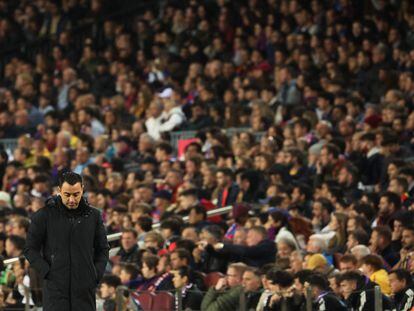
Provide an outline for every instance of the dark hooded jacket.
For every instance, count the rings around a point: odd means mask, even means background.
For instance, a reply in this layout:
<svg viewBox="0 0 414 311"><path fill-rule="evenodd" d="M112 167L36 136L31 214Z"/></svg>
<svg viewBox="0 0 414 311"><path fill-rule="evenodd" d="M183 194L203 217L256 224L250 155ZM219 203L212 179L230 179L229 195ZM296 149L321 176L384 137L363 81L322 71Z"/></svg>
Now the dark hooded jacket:
<svg viewBox="0 0 414 311"><path fill-rule="evenodd" d="M43 311L81 311L96 310L95 290L104 273L108 258L109 247L101 215L97 209L93 208L82 198L78 208L74 210L67 209L63 204L59 196L53 196L46 201L45 207L33 214L26 242L24 254L30 263L40 274L44 278L43 289Z"/></svg>

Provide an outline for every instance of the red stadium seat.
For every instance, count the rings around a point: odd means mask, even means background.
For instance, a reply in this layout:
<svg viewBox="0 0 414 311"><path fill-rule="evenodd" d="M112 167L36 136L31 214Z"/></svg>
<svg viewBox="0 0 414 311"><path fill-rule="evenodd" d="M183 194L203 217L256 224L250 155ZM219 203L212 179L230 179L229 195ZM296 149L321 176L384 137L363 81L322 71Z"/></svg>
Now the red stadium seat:
<svg viewBox="0 0 414 311"><path fill-rule="evenodd" d="M153 310L154 296L152 293L148 292L135 292L131 294L131 295L134 300L138 301L143 310L144 311L149 311Z"/></svg>
<svg viewBox="0 0 414 311"><path fill-rule="evenodd" d="M171 293L167 292L160 292L156 293L153 301L152 310L155 311L170 311L174 309L174 297Z"/></svg>
<svg viewBox="0 0 414 311"><path fill-rule="evenodd" d="M204 280L207 288L215 286L219 279L225 277L225 276L223 273L219 272L212 272L208 273Z"/></svg>

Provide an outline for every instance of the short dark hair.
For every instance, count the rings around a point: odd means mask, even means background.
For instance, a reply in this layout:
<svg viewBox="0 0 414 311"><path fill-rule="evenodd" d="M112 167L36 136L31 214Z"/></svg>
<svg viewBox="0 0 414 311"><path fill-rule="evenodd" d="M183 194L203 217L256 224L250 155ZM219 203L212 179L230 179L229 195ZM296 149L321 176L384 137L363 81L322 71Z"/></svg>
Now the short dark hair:
<svg viewBox="0 0 414 311"><path fill-rule="evenodd" d="M362 229L356 229L348 235L352 236L358 243L358 244L367 245L368 245L369 241L369 237L367 233Z"/></svg>
<svg viewBox="0 0 414 311"><path fill-rule="evenodd" d="M371 254L362 258L362 264L364 264L372 266L375 271L377 271L383 268L384 264L384 263L381 257L375 254Z"/></svg>
<svg viewBox="0 0 414 311"><path fill-rule="evenodd" d="M156 147L156 149L159 149L163 151L167 154L169 155L172 154L173 150L172 146L169 143L165 142L160 142Z"/></svg>
<svg viewBox="0 0 414 311"><path fill-rule="evenodd" d="M180 274L180 277L187 277L188 281L188 283L190 283L194 281L194 273L192 269L188 266L184 266L176 269L175 272L176 270L179 276Z"/></svg>
<svg viewBox="0 0 414 311"><path fill-rule="evenodd" d="M177 254L177 256L181 259L186 259L189 265L191 262L192 257L190 252L186 249L182 248L177 248L170 254Z"/></svg>
<svg viewBox="0 0 414 311"><path fill-rule="evenodd" d="M397 279L401 281L405 280L407 286L411 285L413 282L411 275L409 271L405 269L395 269L397 270L392 270L389 274L389 275L394 274L396 275Z"/></svg>
<svg viewBox="0 0 414 311"><path fill-rule="evenodd" d="M393 204L394 205L396 210L400 209L401 205L401 199L399 195L395 193L388 191L381 195L381 199L382 197L386 197L389 203Z"/></svg>
<svg viewBox="0 0 414 311"><path fill-rule="evenodd" d="M217 173L221 172L222 174L231 178L232 179L234 178L234 174L232 170L228 168L219 168L221 169L217 170Z"/></svg>
<svg viewBox="0 0 414 311"><path fill-rule="evenodd" d="M266 275L267 278L272 281L273 284L276 284L284 288L289 287L293 284L294 280L292 274L284 270L280 270L276 268L274 268L267 274Z"/></svg>
<svg viewBox="0 0 414 311"><path fill-rule="evenodd" d="M181 224L178 220L174 219L165 219L161 224L160 228L163 229L170 229L175 235L179 235L181 231Z"/></svg>
<svg viewBox="0 0 414 311"><path fill-rule="evenodd" d="M372 230L374 231L387 242L391 242L392 238L392 234L391 230L388 226L382 225L381 226L377 226Z"/></svg>
<svg viewBox="0 0 414 311"><path fill-rule="evenodd" d="M138 268L135 264L130 263L126 263L122 266L121 270L123 270L128 274L130 275L130 279L133 280L137 278L139 273L139 269Z"/></svg>
<svg viewBox="0 0 414 311"><path fill-rule="evenodd" d="M313 271L308 269L298 271L294 276L294 280L295 279L297 278L301 284L303 284L307 281L308 277L314 273Z"/></svg>
<svg viewBox="0 0 414 311"><path fill-rule="evenodd" d="M83 180L81 175L71 171L67 171L61 173L58 179L58 183L59 187L62 187L63 183L67 183L70 185L74 185L78 183L81 183L79 184L83 185Z"/></svg>
<svg viewBox="0 0 414 311"><path fill-rule="evenodd" d="M345 281L352 281L359 282L363 277L359 271L348 271L341 274L340 281L340 282Z"/></svg>
<svg viewBox="0 0 414 311"><path fill-rule="evenodd" d="M132 234L134 237L135 238L139 237L138 236L138 234L136 230L132 228L126 228L122 230L122 234L127 233L132 233Z"/></svg>
<svg viewBox="0 0 414 311"><path fill-rule="evenodd" d="M200 204L198 204L190 208L190 211L193 210L197 213L196 214L200 215L201 213L203 216L204 221L207 217L207 213L206 210L204 206Z"/></svg>
<svg viewBox="0 0 414 311"><path fill-rule="evenodd" d="M107 275L103 276L102 281L101 279L101 284L106 284L107 286L116 288L122 284L120 278L116 275L110 274L112 275Z"/></svg>
<svg viewBox="0 0 414 311"><path fill-rule="evenodd" d="M15 235L11 235L7 238L14 246L15 247L20 250L23 250L25 246L25 239L19 236Z"/></svg>
<svg viewBox="0 0 414 311"><path fill-rule="evenodd" d="M312 286L319 288L321 290L326 290L329 288L329 284L327 278L321 274L311 274L307 279L306 281Z"/></svg>
<svg viewBox="0 0 414 311"><path fill-rule="evenodd" d="M351 263L355 265L357 265L358 261L356 257L352 254L345 254L340 258L339 262L341 263L342 262L347 263Z"/></svg>
<svg viewBox="0 0 414 311"><path fill-rule="evenodd" d="M137 221L138 225L146 232L148 232L152 230L152 219L151 217L146 215L143 215L139 217Z"/></svg>
<svg viewBox="0 0 414 311"><path fill-rule="evenodd" d="M151 254L146 254L148 255L143 256L142 261L142 263L145 263L150 270L157 270L157 266L159 261L159 257L155 255Z"/></svg>

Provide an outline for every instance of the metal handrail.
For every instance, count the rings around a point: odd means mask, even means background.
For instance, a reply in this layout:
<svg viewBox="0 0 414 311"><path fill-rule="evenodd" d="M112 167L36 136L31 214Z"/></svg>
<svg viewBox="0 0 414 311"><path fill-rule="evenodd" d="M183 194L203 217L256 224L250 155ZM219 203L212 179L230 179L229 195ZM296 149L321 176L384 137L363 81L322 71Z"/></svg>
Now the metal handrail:
<svg viewBox="0 0 414 311"><path fill-rule="evenodd" d="M227 206L225 207L219 208L208 211L207 212L207 216L213 216L227 214L232 208L232 206ZM118 232L113 234L107 235L107 238L108 242L119 240L122 234L122 232ZM12 264L18 261L20 257L16 257L12 258L3 260L3 264L6 265ZM159 229L160 225L160 221L152 225L152 229ZM183 217L184 222L187 222L189 217L185 216L186 217Z"/></svg>

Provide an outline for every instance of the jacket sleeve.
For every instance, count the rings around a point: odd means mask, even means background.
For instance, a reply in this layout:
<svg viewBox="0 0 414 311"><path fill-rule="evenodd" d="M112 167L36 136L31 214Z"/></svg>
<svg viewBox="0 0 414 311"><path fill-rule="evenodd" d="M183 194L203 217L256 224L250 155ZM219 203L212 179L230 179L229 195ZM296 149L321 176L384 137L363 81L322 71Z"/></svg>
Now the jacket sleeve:
<svg viewBox="0 0 414 311"><path fill-rule="evenodd" d="M222 249L218 251L220 253L224 255L228 255L239 258L243 257L246 258L260 258L270 250L266 247L266 245L261 244L253 246L236 245L225 243Z"/></svg>
<svg viewBox="0 0 414 311"><path fill-rule="evenodd" d="M43 208L33 214L27 236L26 243L24 250L24 255L31 265L33 267L38 271L44 279L49 271L50 267L49 265L41 255L41 251L44 246L46 238L47 230L47 212L46 208Z"/></svg>
<svg viewBox="0 0 414 311"><path fill-rule="evenodd" d="M109 259L109 245L107 240L106 231L103 222L101 214L97 211L97 224L95 233L94 244L95 253L94 254L94 262L97 273L97 281L99 282L102 278L104 274L107 263Z"/></svg>
<svg viewBox="0 0 414 311"><path fill-rule="evenodd" d="M226 293L219 295L219 291L217 291L213 288L210 288L206 295L205 295L201 305L201 311L236 310L240 300L241 288L230 290Z"/></svg>

